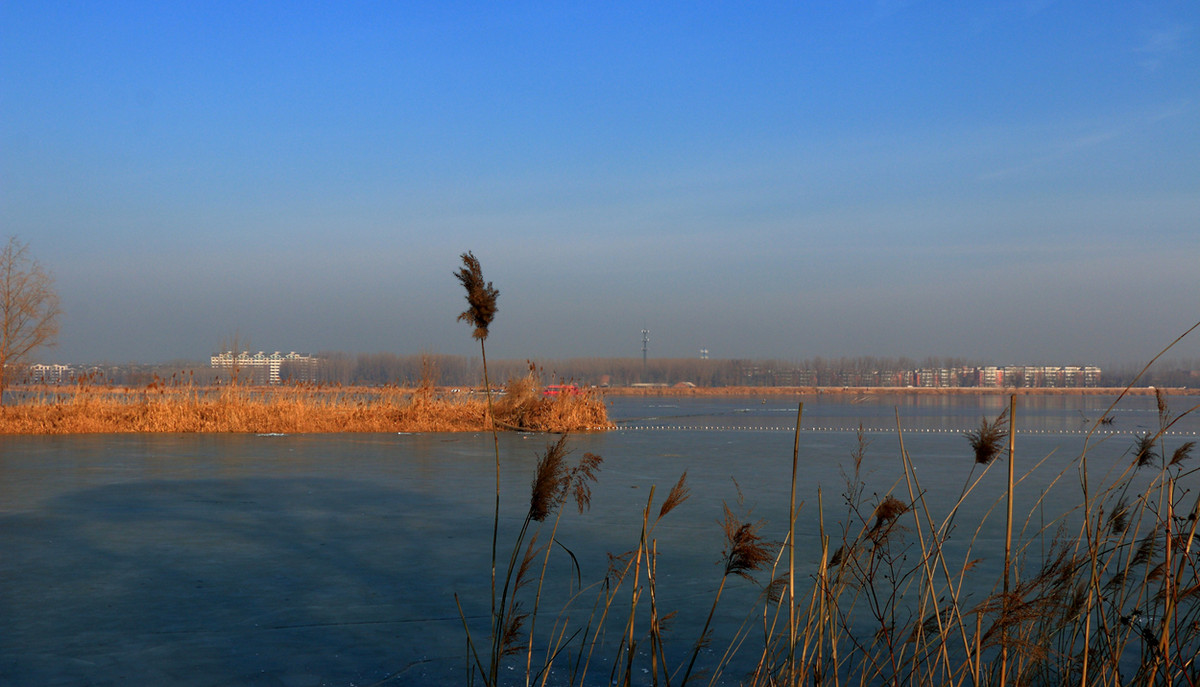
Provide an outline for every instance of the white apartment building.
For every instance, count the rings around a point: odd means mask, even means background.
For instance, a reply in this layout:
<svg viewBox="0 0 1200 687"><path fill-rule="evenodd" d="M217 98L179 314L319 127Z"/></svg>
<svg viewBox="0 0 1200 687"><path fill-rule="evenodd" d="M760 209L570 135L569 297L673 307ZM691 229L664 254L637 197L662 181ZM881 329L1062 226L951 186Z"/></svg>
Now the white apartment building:
<svg viewBox="0 0 1200 687"><path fill-rule="evenodd" d="M247 350L236 354L231 350L211 356L210 361L211 368L238 372L239 376L245 375L254 383L280 384L280 370L285 362L294 367L301 381L312 381L319 358L299 354L294 351L284 355L278 351L268 355L261 351L251 355Z"/></svg>
<svg viewBox="0 0 1200 687"><path fill-rule="evenodd" d="M32 383L39 384L56 384L70 381L75 377L70 366L61 364L34 364L29 366L29 378Z"/></svg>

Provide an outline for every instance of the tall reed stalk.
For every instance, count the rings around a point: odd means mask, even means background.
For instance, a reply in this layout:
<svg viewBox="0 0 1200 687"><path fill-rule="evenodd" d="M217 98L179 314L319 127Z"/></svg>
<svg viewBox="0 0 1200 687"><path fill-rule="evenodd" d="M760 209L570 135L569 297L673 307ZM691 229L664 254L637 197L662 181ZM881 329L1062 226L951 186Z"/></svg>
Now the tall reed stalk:
<svg viewBox="0 0 1200 687"><path fill-rule="evenodd" d="M497 311L498 292L490 282L484 282L480 263L471 251L460 255L463 265L455 274L460 283L464 287L469 308L458 316L457 320L466 322L473 327L473 336L480 344L485 390L487 401L487 421L492 433L495 458L495 500L491 563L491 613L493 620L493 648L489 672L489 682L495 685L499 668L499 647L502 643L500 633L504 630L499 625L503 615L497 611L497 586L496 573L498 546L500 507L500 455L497 431L494 420L493 405L490 380L488 374L485 342L488 336L490 325Z"/></svg>
<svg viewBox="0 0 1200 687"><path fill-rule="evenodd" d="M1013 510L1015 465L1015 440L1016 430L1015 419L1016 398L1013 394L1010 398L1008 418L1009 422L1008 441L1008 453L1006 501L1006 520L1003 583L1003 593L1005 600L1009 598L1011 587L1010 578L1012 570L1012 544ZM1009 642L1006 627L1005 635L1002 639L1001 650L1000 683L1002 687L1008 684L1007 679Z"/></svg>
<svg viewBox="0 0 1200 687"><path fill-rule="evenodd" d="M804 403L800 402L798 406L794 435L789 505L788 535L787 539L788 553L788 629L787 679L791 683L796 679L795 655L797 639L797 603L795 593L796 559L795 550L795 527L797 515L796 493L799 467L799 447Z"/></svg>

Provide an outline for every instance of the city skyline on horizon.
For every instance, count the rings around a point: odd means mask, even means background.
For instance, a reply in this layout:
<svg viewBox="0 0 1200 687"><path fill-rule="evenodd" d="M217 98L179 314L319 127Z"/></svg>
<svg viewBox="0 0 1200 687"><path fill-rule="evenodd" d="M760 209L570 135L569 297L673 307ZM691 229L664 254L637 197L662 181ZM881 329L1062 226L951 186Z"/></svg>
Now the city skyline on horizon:
<svg viewBox="0 0 1200 687"><path fill-rule="evenodd" d="M620 384L687 385L718 386L878 387L883 388L929 387L1095 388L1105 386L1101 367L1090 365L996 365L963 361L875 359L796 361L681 359L646 360L597 358L554 362L565 365L565 370L509 360L493 361L499 370L507 370L508 380L531 373L554 380L568 379L607 387L614 376ZM45 384L66 384L78 381L136 384L152 378L151 386L204 383L206 373L219 375L206 383L212 383L224 376L241 377L253 384L310 383L389 384L424 383L427 374L442 377L441 367L451 355L431 362L424 356L393 356L381 361L378 354L350 359L345 357L274 353L225 351L210 356L207 367L199 360L194 370L185 365L104 365L32 364L20 383ZM468 384L482 379L479 359L452 364L452 379L440 384ZM1200 370L1174 370L1161 371L1188 387L1193 379L1200 379ZM1118 385L1134 382L1127 371L1116 373ZM1152 374L1140 386L1152 385L1159 374Z"/></svg>

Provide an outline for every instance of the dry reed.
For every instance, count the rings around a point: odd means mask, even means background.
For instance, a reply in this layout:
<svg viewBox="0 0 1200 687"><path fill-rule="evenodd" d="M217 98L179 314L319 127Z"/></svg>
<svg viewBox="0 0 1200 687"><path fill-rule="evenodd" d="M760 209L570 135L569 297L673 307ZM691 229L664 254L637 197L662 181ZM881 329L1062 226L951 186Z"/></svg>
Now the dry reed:
<svg viewBox="0 0 1200 687"><path fill-rule="evenodd" d="M475 432L489 430L487 404L481 393L454 393L425 386L412 389L396 387L352 388L307 385L260 387L233 386L205 387L157 382L140 389L82 385L0 408L0 434L159 433L252 433ZM494 418L499 428L546 432L576 432L602 430L610 427L602 398L589 392L575 396L540 397L540 393L521 404L498 404Z"/></svg>

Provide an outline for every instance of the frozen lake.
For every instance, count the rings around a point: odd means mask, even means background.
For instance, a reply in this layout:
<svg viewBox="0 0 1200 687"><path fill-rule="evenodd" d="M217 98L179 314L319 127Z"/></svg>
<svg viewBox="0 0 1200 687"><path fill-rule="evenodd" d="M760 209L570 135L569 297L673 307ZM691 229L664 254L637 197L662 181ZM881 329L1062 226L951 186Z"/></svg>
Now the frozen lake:
<svg viewBox="0 0 1200 687"><path fill-rule="evenodd" d="M495 473L491 434L367 435L108 435L0 437L0 685L429 685L466 683L465 639L453 595L459 594L474 631L486 628ZM786 528L796 403L776 398L656 399L617 397L609 400L617 431L571 437L574 458L591 451L605 458L588 513L566 512L557 536L578 555L585 583L603 577L609 555L636 547L645 500L656 486L655 508L685 469L693 497L658 526L660 605L678 611L669 658L688 653L720 578L722 502L764 524L765 538L781 540ZM839 498L860 422L869 442L863 467L868 492L885 493L901 475L895 416L899 411L906 447L931 502L956 498L972 468L972 453L962 433L1006 407L1008 398L887 396L850 400L840 397L806 400L800 443L798 558L808 576L819 558L815 492L820 485L831 523L843 509ZM1018 397L1017 472L1049 456L1039 475L1054 475L1079 455L1088 425L1101 416L1111 397ZM533 467L550 437L506 433L500 437L502 468L501 556L527 510ZM1134 433L1158 427L1153 397L1124 399L1106 438L1092 437L1093 472L1126 461ZM741 622L758 590L740 581L723 598L715 646ZM1001 469L992 471L972 507L985 508L1003 493ZM1200 421L1190 416L1176 425L1169 441L1180 443L1200 430ZM1057 505L1078 502L1078 477L1062 480ZM1184 411L1195 399L1175 397L1172 411ZM998 519L980 537L1000 538ZM594 671L597 685L608 682L606 667ZM1029 488L1022 498L1040 497L1041 488Z"/></svg>

